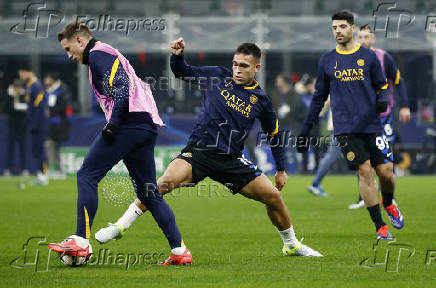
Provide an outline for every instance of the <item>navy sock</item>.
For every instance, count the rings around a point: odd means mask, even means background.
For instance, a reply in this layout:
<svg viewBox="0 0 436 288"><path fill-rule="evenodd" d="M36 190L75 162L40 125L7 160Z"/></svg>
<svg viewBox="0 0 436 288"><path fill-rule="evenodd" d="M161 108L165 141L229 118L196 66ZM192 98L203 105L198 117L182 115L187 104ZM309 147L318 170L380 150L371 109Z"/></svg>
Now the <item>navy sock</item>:
<svg viewBox="0 0 436 288"><path fill-rule="evenodd" d="M394 192L394 185L392 182L386 181L381 186L381 192L383 199L383 206L386 207L387 207L393 204L392 203Z"/></svg>
<svg viewBox="0 0 436 288"><path fill-rule="evenodd" d="M370 207L367 207L367 209L373 222L374 222L376 229L377 232L382 226L386 225L386 224L383 220L381 215L379 203L375 205Z"/></svg>

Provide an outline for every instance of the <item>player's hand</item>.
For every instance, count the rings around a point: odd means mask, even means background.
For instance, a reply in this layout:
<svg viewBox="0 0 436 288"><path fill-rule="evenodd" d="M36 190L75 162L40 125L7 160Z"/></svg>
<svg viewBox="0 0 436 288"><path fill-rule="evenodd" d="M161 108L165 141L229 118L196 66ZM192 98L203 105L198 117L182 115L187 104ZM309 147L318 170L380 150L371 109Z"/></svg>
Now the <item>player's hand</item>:
<svg viewBox="0 0 436 288"><path fill-rule="evenodd" d="M106 124L102 131L102 137L105 142L109 145L110 145L114 142L116 133L117 133L118 129L115 125L109 123L107 124Z"/></svg>
<svg viewBox="0 0 436 288"><path fill-rule="evenodd" d="M411 119L411 113L409 108L408 107L404 107L399 110L399 119L403 124L408 123Z"/></svg>
<svg viewBox="0 0 436 288"><path fill-rule="evenodd" d="M300 153L304 153L308 151L309 149L309 137L306 135L299 135L297 138L296 145L297 151Z"/></svg>
<svg viewBox="0 0 436 288"><path fill-rule="evenodd" d="M376 112L378 113L382 113L387 111L388 106L388 102L384 101L378 100L376 102Z"/></svg>
<svg viewBox="0 0 436 288"><path fill-rule="evenodd" d="M275 175L275 179L276 187L279 191L281 191L286 183L288 177L286 171L277 171Z"/></svg>
<svg viewBox="0 0 436 288"><path fill-rule="evenodd" d="M185 46L185 42L183 38L181 37L176 40L171 42L170 44L172 53L175 55L181 55L184 51Z"/></svg>

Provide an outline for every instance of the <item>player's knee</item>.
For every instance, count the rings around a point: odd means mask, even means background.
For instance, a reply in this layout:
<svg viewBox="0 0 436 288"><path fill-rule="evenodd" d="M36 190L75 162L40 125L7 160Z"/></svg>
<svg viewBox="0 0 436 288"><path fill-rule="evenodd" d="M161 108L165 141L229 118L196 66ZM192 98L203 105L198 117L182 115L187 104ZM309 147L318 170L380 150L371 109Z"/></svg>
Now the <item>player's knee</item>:
<svg viewBox="0 0 436 288"><path fill-rule="evenodd" d="M274 207L280 206L283 202L283 200L279 191L274 186L274 190L272 193L268 193L264 198L264 203L271 206L276 206Z"/></svg>
<svg viewBox="0 0 436 288"><path fill-rule="evenodd" d="M168 175L163 175L163 176L159 178L157 182L158 188L160 194L165 194L171 192L174 188L176 184L177 179L175 179L175 177Z"/></svg>
<svg viewBox="0 0 436 288"><path fill-rule="evenodd" d="M378 176L380 180L380 181L387 182L394 182L394 175L392 167L388 166L387 166L378 171Z"/></svg>
<svg viewBox="0 0 436 288"><path fill-rule="evenodd" d="M362 163L359 167L358 173L361 180L364 179L370 179L373 175L372 168L369 162Z"/></svg>
<svg viewBox="0 0 436 288"><path fill-rule="evenodd" d="M77 172L77 182L79 183L88 182L90 181L89 177L90 178L86 170L81 167Z"/></svg>

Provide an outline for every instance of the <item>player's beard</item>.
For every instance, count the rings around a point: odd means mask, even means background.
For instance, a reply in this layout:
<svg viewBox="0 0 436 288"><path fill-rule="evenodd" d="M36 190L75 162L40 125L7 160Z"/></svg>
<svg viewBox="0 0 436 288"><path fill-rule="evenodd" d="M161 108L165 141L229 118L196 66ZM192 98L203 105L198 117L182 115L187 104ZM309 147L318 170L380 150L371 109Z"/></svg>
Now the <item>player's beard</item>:
<svg viewBox="0 0 436 288"><path fill-rule="evenodd" d="M342 45L345 46L349 43L351 42L352 37L350 36L343 35L343 38L340 40L336 39L337 43Z"/></svg>

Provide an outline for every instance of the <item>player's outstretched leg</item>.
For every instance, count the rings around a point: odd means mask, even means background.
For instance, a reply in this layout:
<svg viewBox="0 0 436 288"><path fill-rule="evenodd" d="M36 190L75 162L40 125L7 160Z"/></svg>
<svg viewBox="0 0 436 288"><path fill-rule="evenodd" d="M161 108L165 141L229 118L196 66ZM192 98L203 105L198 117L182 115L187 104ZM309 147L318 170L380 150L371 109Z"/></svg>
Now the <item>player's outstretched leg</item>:
<svg viewBox="0 0 436 288"><path fill-rule="evenodd" d="M394 228L399 229L403 228L404 224L404 219L397 206L393 201L394 193L395 181L395 177L393 173L393 163L389 162L390 163L383 164L376 166L376 172L379 179L381 192L382 196L382 204Z"/></svg>
<svg viewBox="0 0 436 288"><path fill-rule="evenodd" d="M377 233L377 238L380 239L389 240L393 238L389 232L388 227L382 218L378 201L378 194L374 180L374 173L371 165L369 159L363 163L359 165L358 171L359 179L359 189L361 194L371 218L374 223Z"/></svg>
<svg viewBox="0 0 436 288"><path fill-rule="evenodd" d="M95 235L96 240L101 243L105 243L113 239L120 239L125 232L143 213L147 211L147 206L142 203L139 199L136 199L119 219L113 224L109 223L108 227L100 229ZM159 193L163 195L169 193L174 189L183 186L184 184L192 182L192 165L181 159L174 159L169 165L164 173L164 175L158 179L157 184L159 191ZM175 249L172 253L169 259L162 264L166 265L183 263L189 259L182 255L189 253L190 261L192 262L192 257L187 248L186 251L177 251L182 249Z"/></svg>
<svg viewBox="0 0 436 288"><path fill-rule="evenodd" d="M323 257L320 253L305 245L298 241L295 235L293 227L291 223L289 212L278 190L264 174L261 174L245 186L240 192L244 197L259 201L265 204L268 216L273 224L278 230L279 234L283 241L284 245L282 250L285 255L294 256L306 256Z"/></svg>

